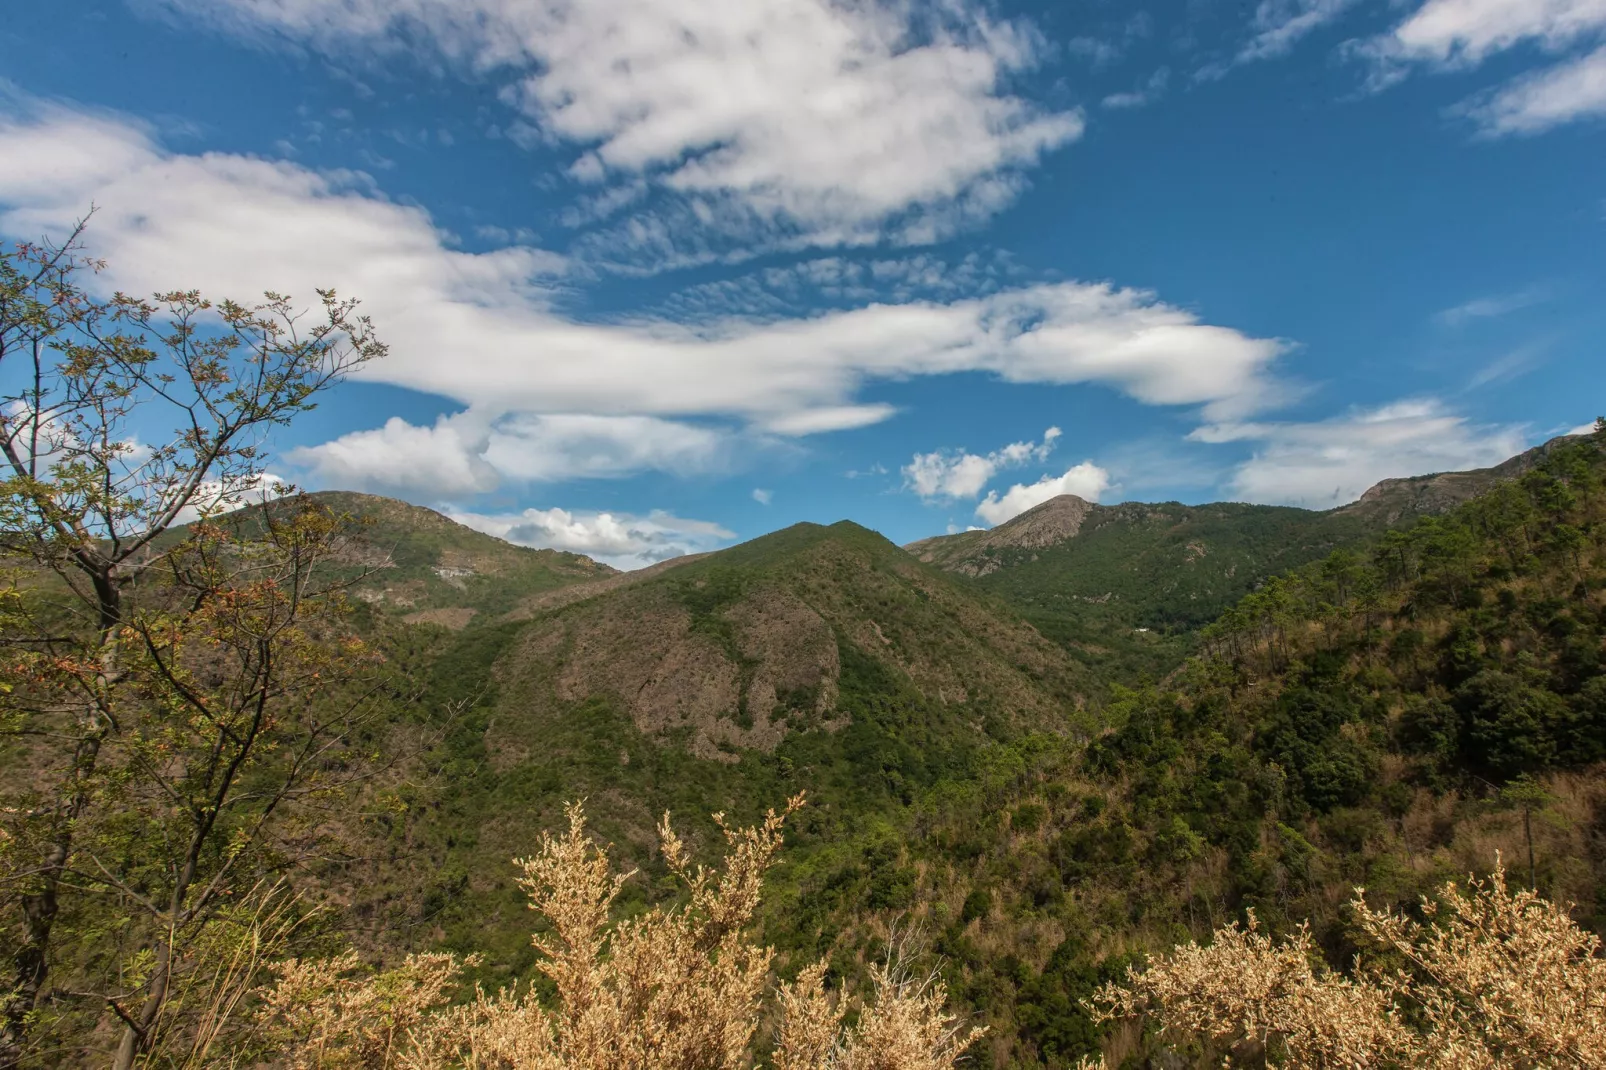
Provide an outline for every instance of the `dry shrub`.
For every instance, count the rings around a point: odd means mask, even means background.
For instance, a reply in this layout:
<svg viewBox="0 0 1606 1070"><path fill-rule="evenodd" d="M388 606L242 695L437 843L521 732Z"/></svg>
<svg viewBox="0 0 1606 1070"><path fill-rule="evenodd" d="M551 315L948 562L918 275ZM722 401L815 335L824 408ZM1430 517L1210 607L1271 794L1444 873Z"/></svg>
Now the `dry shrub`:
<svg viewBox="0 0 1606 1070"><path fill-rule="evenodd" d="M432 1011L444 1003L460 969L455 957L443 954L409 956L402 965L376 975L364 972L355 952L327 960L286 962L274 967L279 980L265 992L258 1016L265 1026L264 1038L270 1051L295 1070L341 1070L394 1065L413 1048L415 1035L430 1019Z"/></svg>
<svg viewBox="0 0 1606 1070"><path fill-rule="evenodd" d="M1510 890L1499 862L1488 881L1470 879L1465 889L1452 882L1443 886L1437 901L1423 899L1424 924L1367 906L1358 888L1351 905L1358 924L1392 968L1358 958L1352 979L1323 968L1305 928L1278 944L1258 932L1252 913L1248 925L1220 928L1209 946L1187 945L1128 974L1125 984L1104 986L1093 1001L1094 1016L1104 1022L1147 1013L1173 1038L1202 1040L1224 1051L1281 1050L1286 1066L1297 1068L1407 1066L1465 1070L1489 1068L1606 1067L1606 967L1597 937L1580 929L1565 910L1527 890Z"/></svg>
<svg viewBox="0 0 1606 1070"><path fill-rule="evenodd" d="M780 845L783 820L803 802L800 796L753 828L731 829L715 814L730 851L721 871L694 864L665 817L658 832L665 862L690 890L683 907L654 910L610 926L612 906L628 874L614 874L606 853L586 836L583 807L570 805L566 833L544 836L538 856L518 861L531 907L551 921L551 933L535 936L543 971L556 987L556 1007L544 1009L529 992L478 993L468 1004L445 1008L460 965L447 955L414 956L397 969L375 975L357 976L354 955L320 963L284 965L259 1014L280 1060L300 1069L396 1067L402 1070L744 1070L754 1065L751 1049L770 986L771 950L751 944L746 934L762 892L763 877ZM773 1057L777 1070L949 1070L980 1030L961 1030L946 1009L946 990L935 975L914 975L891 962L873 971L875 990L852 1029L843 1028L844 1004L824 991L824 964L813 965L780 992L779 1043Z"/></svg>
<svg viewBox="0 0 1606 1070"><path fill-rule="evenodd" d="M775 1070L946 1070L956 1065L960 1055L985 1031L981 1028L963 1028L957 1017L947 1011L947 989L936 973L914 973L904 968L895 958L871 968L873 995L854 1028L844 1031L841 1026L845 1006L824 990L824 963L806 967L794 984L782 986L780 1039L773 1057Z"/></svg>

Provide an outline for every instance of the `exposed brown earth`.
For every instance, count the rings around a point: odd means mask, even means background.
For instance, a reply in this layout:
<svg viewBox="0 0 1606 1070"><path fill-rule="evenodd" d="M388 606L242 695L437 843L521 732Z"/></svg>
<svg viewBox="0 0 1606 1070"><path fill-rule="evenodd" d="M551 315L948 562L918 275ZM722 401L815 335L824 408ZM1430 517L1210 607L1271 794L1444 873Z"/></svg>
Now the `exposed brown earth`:
<svg viewBox="0 0 1606 1070"><path fill-rule="evenodd" d="M1065 728L1068 713L1083 706L1080 669L1064 652L1000 607L933 572L869 532L823 539L778 562L748 571L709 560L715 571L677 572L691 563L684 560L528 598L510 617L531 621L501 664L504 737L498 741L499 762L515 763L537 743L532 727L587 699L604 698L618 705L643 733L660 738L686 732L686 747L698 757L734 762L738 750L772 751L789 731L846 724L836 713L842 673L840 643L850 644L901 675L929 700L955 706L972 703L1022 725ZM720 600L700 603L698 591L721 591Z"/></svg>
<svg viewBox="0 0 1606 1070"><path fill-rule="evenodd" d="M471 607L446 607L421 611L406 615L402 619L407 624L429 624L444 627L454 631L459 631L466 627L479 612Z"/></svg>
<svg viewBox="0 0 1606 1070"><path fill-rule="evenodd" d="M655 735L690 728L689 750L700 757L733 762L735 748L773 751L792 722L834 727L829 720L840 670L834 636L827 622L806 605L781 593L746 600L727 613L736 647L728 651L717 637L693 627L693 615L661 588L628 589L605 601L534 627L514 658L523 686L536 685L564 704L606 694L620 702L644 734Z"/></svg>

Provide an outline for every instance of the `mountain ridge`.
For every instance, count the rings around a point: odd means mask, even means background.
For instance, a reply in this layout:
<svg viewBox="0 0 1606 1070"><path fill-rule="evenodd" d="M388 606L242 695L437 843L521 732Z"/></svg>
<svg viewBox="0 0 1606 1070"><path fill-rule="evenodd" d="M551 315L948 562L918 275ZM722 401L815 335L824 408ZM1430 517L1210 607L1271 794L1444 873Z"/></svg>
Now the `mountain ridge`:
<svg viewBox="0 0 1606 1070"><path fill-rule="evenodd" d="M996 562L975 562L974 557L991 549L1044 549L1078 535L1088 518L1105 509L1179 507L1189 509L1250 505L1254 503L1212 502L1189 506L1179 502L1127 502L1105 505L1066 493L1047 500L994 527L927 537L904 544L904 548L924 560L972 576L986 575L1001 566ZM1562 434L1489 468L1430 473L1384 479L1368 488L1356 501L1328 510L1310 510L1289 506L1314 515L1357 516L1390 524L1419 515L1444 513L1500 481L1521 477L1561 445L1586 436Z"/></svg>

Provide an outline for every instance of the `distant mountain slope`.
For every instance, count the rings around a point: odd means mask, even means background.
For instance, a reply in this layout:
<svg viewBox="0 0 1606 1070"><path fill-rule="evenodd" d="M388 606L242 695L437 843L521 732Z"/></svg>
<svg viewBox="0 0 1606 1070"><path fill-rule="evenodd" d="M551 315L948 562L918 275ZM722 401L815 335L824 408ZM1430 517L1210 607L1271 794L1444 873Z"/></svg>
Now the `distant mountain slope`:
<svg viewBox="0 0 1606 1070"><path fill-rule="evenodd" d="M579 554L521 547L464 526L435 511L389 498L344 491L323 491L309 496L338 513L349 514L362 522L350 553L350 565L370 572L354 591L355 597L382 610L398 613L411 623L432 623L458 629L479 618L504 615L528 595L618 575L615 569Z"/></svg>
<svg viewBox="0 0 1606 1070"><path fill-rule="evenodd" d="M1520 477L1570 438L1563 436L1489 469L1382 481L1351 505L1321 513L1295 508L1225 503L1187 506L1178 503L1097 505L1069 495L1054 498L994 528L920 540L905 547L921 560L966 577L1020 610L1040 630L1118 675L1165 671L1186 653L1186 645L1165 638L1202 627L1271 576L1372 538L1386 528L1419 516L1444 513L1501 481Z"/></svg>
<svg viewBox="0 0 1606 1070"><path fill-rule="evenodd" d="M959 574L1018 609L1037 628L1109 677L1164 673L1181 660L1189 647L1182 635L1207 623L1270 576L1308 562L1365 537L1373 528L1366 518L1320 514L1301 509L1228 503L1188 506L1177 503L1098 505L1062 495L993 529L924 540L907 547L919 559Z"/></svg>
<svg viewBox="0 0 1606 1070"><path fill-rule="evenodd" d="M1066 494L1055 497L994 528L929 538L908 544L904 548L922 560L947 570L974 577L986 575L1009 563L1019 563L1018 557L1010 551L1034 551L1049 548L1078 535L1084 522L1101 508L1075 495Z"/></svg>
<svg viewBox="0 0 1606 1070"><path fill-rule="evenodd" d="M1369 489L1355 502L1334 510L1334 514L1362 517L1372 522L1391 526L1419 516L1441 514L1490 489L1498 482L1518 478L1538 465L1561 445L1582 441L1588 436L1559 436L1490 468L1383 480Z"/></svg>

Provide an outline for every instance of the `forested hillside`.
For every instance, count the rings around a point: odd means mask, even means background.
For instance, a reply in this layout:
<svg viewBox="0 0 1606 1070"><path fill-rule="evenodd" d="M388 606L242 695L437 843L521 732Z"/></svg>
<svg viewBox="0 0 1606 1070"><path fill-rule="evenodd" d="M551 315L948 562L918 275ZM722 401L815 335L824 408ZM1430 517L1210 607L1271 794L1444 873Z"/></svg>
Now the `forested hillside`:
<svg viewBox="0 0 1606 1070"><path fill-rule="evenodd" d="M390 794L395 812L364 826L368 863L332 878L352 882L353 921L377 947L440 935L457 951L498 948L485 969L500 980L528 971L527 919L509 862L560 820L565 800L587 797L593 826L634 864L653 867L653 829L665 808L673 810L695 839L711 837L714 810L746 820L802 789L812 802L796 819L787 858L795 864L857 843L895 854L898 832L915 800L973 779L1000 741L1035 733L1086 739L1097 723L1083 696L1092 688L1084 669L1013 615L856 524L827 526L801 525L626 585L573 590L573 601L498 625L474 626L458 634L404 632L427 676L413 711L422 729L445 733L410 781ZM908 876L888 869L868 901L878 908L908 900Z"/></svg>
<svg viewBox="0 0 1606 1070"><path fill-rule="evenodd" d="M1086 749L1039 738L999 749L996 778L976 784L963 798L927 799L897 864L921 875L912 896L964 1004L994 1027L988 1039L996 1065L1066 1065L1093 1049L1099 1034L1079 1001L1125 969L1134 954L1205 934L1251 907L1276 932L1308 918L1330 962L1342 967L1358 947L1345 901L1361 885L1375 904L1408 906L1445 879L1489 870L1500 851L1514 879L1564 903L1590 928L1606 929L1606 682L1600 667L1606 640L1606 470L1599 436L1555 450L1535 470L1462 506L1275 580L1207 628L1208 649L1170 689L1123 690L1106 711L1111 729ZM805 889L781 918L817 909L826 930L864 931L852 894L835 898L829 878ZM1118 1035L1116 1056L1142 1051L1139 1037Z"/></svg>
<svg viewBox="0 0 1606 1070"><path fill-rule="evenodd" d="M993 529L935 537L905 547L923 560L965 577L1022 613L1034 626L1106 678L1130 684L1142 677L1160 679L1196 650L1196 632L1271 578L1345 548L1358 546L1392 526L1443 513L1498 484L1521 476L1571 440L1565 435L1489 469L1384 480L1351 505L1324 512L1238 503L1183 504L1126 502L1107 507L1067 495L1050 500Z"/></svg>

